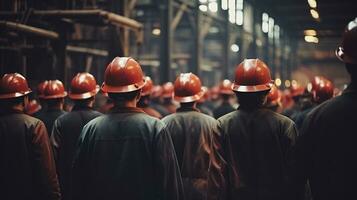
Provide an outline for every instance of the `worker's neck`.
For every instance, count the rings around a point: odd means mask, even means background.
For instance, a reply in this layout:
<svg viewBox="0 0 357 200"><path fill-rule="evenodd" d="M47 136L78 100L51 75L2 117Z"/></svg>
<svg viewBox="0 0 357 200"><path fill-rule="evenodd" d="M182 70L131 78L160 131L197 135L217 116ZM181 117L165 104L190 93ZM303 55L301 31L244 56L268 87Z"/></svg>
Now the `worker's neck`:
<svg viewBox="0 0 357 200"><path fill-rule="evenodd" d="M136 98L135 100L125 101L118 101L114 102L115 107L137 107L137 103Z"/></svg>

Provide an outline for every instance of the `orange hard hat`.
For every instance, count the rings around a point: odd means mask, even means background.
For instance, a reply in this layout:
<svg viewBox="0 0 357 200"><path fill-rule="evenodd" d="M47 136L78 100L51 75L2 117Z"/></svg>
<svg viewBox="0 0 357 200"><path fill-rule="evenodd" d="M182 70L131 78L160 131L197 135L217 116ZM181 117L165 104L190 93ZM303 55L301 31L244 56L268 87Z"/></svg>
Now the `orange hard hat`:
<svg viewBox="0 0 357 200"><path fill-rule="evenodd" d="M275 105L281 102L282 94L282 92L274 85L272 85L272 86L267 97L267 104L270 105Z"/></svg>
<svg viewBox="0 0 357 200"><path fill-rule="evenodd" d="M45 89L48 83L48 81L46 80L38 84L37 89L37 96L40 98L42 98L44 94Z"/></svg>
<svg viewBox="0 0 357 200"><path fill-rule="evenodd" d="M105 71L104 78L104 82L101 88L103 92L112 93L125 93L135 91L143 88L146 82L145 81L141 67L133 58L127 57L115 57L111 63L107 67Z"/></svg>
<svg viewBox="0 0 357 200"><path fill-rule="evenodd" d="M237 66L235 73L235 81L233 86L233 90L239 92L256 92L270 90L273 84L268 66L262 61L259 59L245 59L244 61Z"/></svg>
<svg viewBox="0 0 357 200"><path fill-rule="evenodd" d="M44 93L42 97L41 95L41 98L46 99L50 99L63 98L67 96L67 92L65 91L63 83L59 80L49 80L47 85L46 86L44 90Z"/></svg>
<svg viewBox="0 0 357 200"><path fill-rule="evenodd" d="M71 84L71 89L69 93L69 98L74 99L87 99L94 96L98 93L99 89L99 87L93 75L89 73L85 72L83 73L79 73L72 79Z"/></svg>
<svg viewBox="0 0 357 200"><path fill-rule="evenodd" d="M162 86L163 90L162 97L167 98L172 98L174 91L174 84L173 86L172 82L167 82Z"/></svg>
<svg viewBox="0 0 357 200"><path fill-rule="evenodd" d="M32 91L31 90L28 86L28 85L27 81L25 77L18 73L14 73L10 74L5 74L2 78L0 84L0 99L6 99L19 97L24 96L30 93Z"/></svg>
<svg viewBox="0 0 357 200"><path fill-rule="evenodd" d="M356 48L357 40L357 18L352 21L349 22L343 34L342 43L336 50L335 52L337 57L342 61L346 63L355 64L357 64L357 46Z"/></svg>
<svg viewBox="0 0 357 200"><path fill-rule="evenodd" d="M220 94L224 94L231 95L235 93L232 90L232 85L233 85L231 81L227 79L226 79L222 81L219 86L219 92Z"/></svg>
<svg viewBox="0 0 357 200"><path fill-rule="evenodd" d="M152 79L148 76L145 77L146 82L145 86L142 89L141 97L142 96L146 96L151 94L153 90L153 83Z"/></svg>
<svg viewBox="0 0 357 200"><path fill-rule="evenodd" d="M37 101L37 100L34 99L32 100L26 105L25 109L25 113L28 113L26 114L31 115L39 111L39 109L40 111L42 107L41 106Z"/></svg>
<svg viewBox="0 0 357 200"><path fill-rule="evenodd" d="M177 78L174 83L174 99L179 102L183 103L196 101L200 99L203 96L204 92L202 91L200 78L195 75L196 74L190 73L181 73Z"/></svg>

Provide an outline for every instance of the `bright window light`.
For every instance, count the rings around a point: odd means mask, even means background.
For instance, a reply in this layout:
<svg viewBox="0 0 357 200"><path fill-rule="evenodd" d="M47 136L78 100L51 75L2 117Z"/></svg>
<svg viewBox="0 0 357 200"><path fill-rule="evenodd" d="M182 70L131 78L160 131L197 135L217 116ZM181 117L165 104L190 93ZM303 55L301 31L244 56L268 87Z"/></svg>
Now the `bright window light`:
<svg viewBox="0 0 357 200"><path fill-rule="evenodd" d="M306 29L308 30L304 30L304 35L309 36L316 36L317 34L316 30L310 29Z"/></svg>
<svg viewBox="0 0 357 200"><path fill-rule="evenodd" d="M316 8L317 7L317 3L316 0L308 0L308 3L311 8Z"/></svg>
<svg viewBox="0 0 357 200"><path fill-rule="evenodd" d="M319 18L319 14L316 10L312 9L310 9L310 12L313 18L318 19Z"/></svg>
<svg viewBox="0 0 357 200"><path fill-rule="evenodd" d="M208 11L208 9L207 5L200 5L199 8L201 11L206 12Z"/></svg>
<svg viewBox="0 0 357 200"><path fill-rule="evenodd" d="M274 34L274 19L270 17L269 16L268 27L269 27L268 36L269 38L273 38Z"/></svg>
<svg viewBox="0 0 357 200"><path fill-rule="evenodd" d="M276 78L278 79L275 79L275 85L278 87L280 87L282 82L281 83L281 79L280 78Z"/></svg>
<svg viewBox="0 0 357 200"><path fill-rule="evenodd" d="M232 44L231 47L231 51L234 52L238 52L239 50L239 46L236 44Z"/></svg>
<svg viewBox="0 0 357 200"><path fill-rule="evenodd" d="M262 29L263 33L268 33L269 29L268 23L269 19L269 17L267 13L263 13L262 16Z"/></svg>
<svg viewBox="0 0 357 200"><path fill-rule="evenodd" d="M304 38L306 42L311 43L318 43L319 41L317 37L315 36L305 36Z"/></svg>
<svg viewBox="0 0 357 200"><path fill-rule="evenodd" d="M199 2L203 4L207 3L208 0L199 0Z"/></svg>
<svg viewBox="0 0 357 200"><path fill-rule="evenodd" d="M291 84L290 80L285 80L285 87L290 87L291 85Z"/></svg>
<svg viewBox="0 0 357 200"><path fill-rule="evenodd" d="M243 11L241 10L237 10L236 15L236 24L239 25L243 25Z"/></svg>
<svg viewBox="0 0 357 200"><path fill-rule="evenodd" d="M243 10L243 0L236 0L236 9L239 10Z"/></svg>
<svg viewBox="0 0 357 200"><path fill-rule="evenodd" d="M235 0L229 0L229 4L227 5L229 5L228 9L228 13L229 17L228 17L230 22L233 23L235 23L235 20L236 16L235 18L236 11L235 4Z"/></svg>
<svg viewBox="0 0 357 200"><path fill-rule="evenodd" d="M209 10L212 12L217 12L218 10L218 6L217 2L210 2L208 5Z"/></svg>
<svg viewBox="0 0 357 200"><path fill-rule="evenodd" d="M222 10L227 10L228 8L228 0L222 0L221 2L221 6Z"/></svg>
<svg viewBox="0 0 357 200"><path fill-rule="evenodd" d="M159 28L155 28L152 30L152 34L158 36L161 34L161 30Z"/></svg>
<svg viewBox="0 0 357 200"><path fill-rule="evenodd" d="M274 38L279 39L280 37L280 26L278 25L274 25Z"/></svg>

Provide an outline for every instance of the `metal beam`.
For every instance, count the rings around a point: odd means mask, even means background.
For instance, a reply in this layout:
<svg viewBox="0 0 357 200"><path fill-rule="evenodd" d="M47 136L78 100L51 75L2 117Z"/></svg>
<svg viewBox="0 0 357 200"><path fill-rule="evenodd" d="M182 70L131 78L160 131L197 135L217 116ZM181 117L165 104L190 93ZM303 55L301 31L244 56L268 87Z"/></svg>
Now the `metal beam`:
<svg viewBox="0 0 357 200"><path fill-rule="evenodd" d="M59 38L59 34L53 31L51 31L44 29L31 26L19 23L7 21L0 21L0 26L3 27L14 30L31 34L43 37L50 39L57 39Z"/></svg>
<svg viewBox="0 0 357 200"><path fill-rule="evenodd" d="M171 24L171 29L174 30L175 30L181 19L184 13L187 8L187 4L186 3L182 3L179 8L179 9L176 14Z"/></svg>
<svg viewBox="0 0 357 200"><path fill-rule="evenodd" d="M105 57L109 55L108 51L106 50L96 49L84 47L75 46L67 45L66 48L67 51L71 52L87 54L98 56L102 56Z"/></svg>

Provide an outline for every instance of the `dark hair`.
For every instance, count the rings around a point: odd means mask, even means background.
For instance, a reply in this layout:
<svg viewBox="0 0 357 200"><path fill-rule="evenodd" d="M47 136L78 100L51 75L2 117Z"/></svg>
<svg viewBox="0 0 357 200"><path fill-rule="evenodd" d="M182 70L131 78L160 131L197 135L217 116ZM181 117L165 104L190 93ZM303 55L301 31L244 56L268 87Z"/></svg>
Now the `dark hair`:
<svg viewBox="0 0 357 200"><path fill-rule="evenodd" d="M193 107L196 102L194 101L192 102L180 103L180 106L183 107Z"/></svg>
<svg viewBox="0 0 357 200"><path fill-rule="evenodd" d="M267 91L253 92L235 92L240 106L241 108L245 108L252 109L262 107L265 102L267 96L269 92L269 90L265 90Z"/></svg>
<svg viewBox="0 0 357 200"><path fill-rule="evenodd" d="M84 106L88 106L90 103L91 102L94 100L94 96L86 99L75 100L71 100L73 101L75 105L82 107Z"/></svg>
<svg viewBox="0 0 357 200"><path fill-rule="evenodd" d="M60 105L60 102L61 104L64 100L64 98L57 98L55 99L45 99L45 103L46 103L48 108L56 107Z"/></svg>
<svg viewBox="0 0 357 200"><path fill-rule="evenodd" d="M108 93L108 96L114 101L130 101L134 99L135 99L135 97L139 95L141 90L137 90L135 91L123 93Z"/></svg>
<svg viewBox="0 0 357 200"><path fill-rule="evenodd" d="M5 99L0 100L0 107L5 108L10 108L17 105L25 103L24 102L24 100L25 96L22 96L20 97Z"/></svg>

